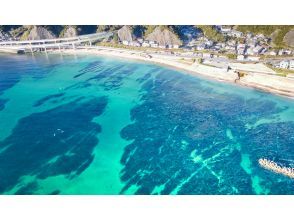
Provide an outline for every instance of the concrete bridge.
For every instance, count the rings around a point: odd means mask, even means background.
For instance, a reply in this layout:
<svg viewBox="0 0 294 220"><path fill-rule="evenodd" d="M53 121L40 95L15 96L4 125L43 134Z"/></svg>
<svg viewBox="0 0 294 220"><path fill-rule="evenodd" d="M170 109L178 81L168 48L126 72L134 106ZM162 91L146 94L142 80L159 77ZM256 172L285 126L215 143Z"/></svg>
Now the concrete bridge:
<svg viewBox="0 0 294 220"><path fill-rule="evenodd" d="M88 44L91 46L93 42L106 38L108 38L114 34L111 32L102 32L100 33L91 34L85 35L81 35L76 37L64 38L48 39L38 40L16 41L12 41L0 42L0 52L17 53L23 53L30 52L32 53L41 51L54 50L68 49L69 48L74 49L78 46L84 43L84 44Z"/></svg>

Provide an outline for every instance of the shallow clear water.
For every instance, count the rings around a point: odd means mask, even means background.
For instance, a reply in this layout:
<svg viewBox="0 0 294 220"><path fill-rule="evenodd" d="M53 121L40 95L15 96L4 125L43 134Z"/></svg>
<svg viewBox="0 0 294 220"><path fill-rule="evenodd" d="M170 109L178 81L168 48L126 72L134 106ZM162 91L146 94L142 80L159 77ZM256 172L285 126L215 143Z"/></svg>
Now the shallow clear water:
<svg viewBox="0 0 294 220"><path fill-rule="evenodd" d="M40 56L0 55L0 194L7 194L294 194L294 180L265 170L258 165L258 159L262 157L273 160L284 166L294 167L294 101L292 100L237 86L190 76L184 73L155 65L118 59L88 56L62 56L58 55Z"/></svg>

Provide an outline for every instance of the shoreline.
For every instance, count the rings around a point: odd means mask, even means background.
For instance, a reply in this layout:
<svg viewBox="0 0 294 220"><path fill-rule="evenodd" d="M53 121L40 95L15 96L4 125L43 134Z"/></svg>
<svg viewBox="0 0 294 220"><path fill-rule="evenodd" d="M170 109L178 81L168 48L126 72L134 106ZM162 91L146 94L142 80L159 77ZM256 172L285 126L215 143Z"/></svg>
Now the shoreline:
<svg viewBox="0 0 294 220"><path fill-rule="evenodd" d="M177 70L184 71L193 76L199 76L223 82L230 83L240 86L254 89L293 99L294 99L294 79L280 76L263 73L259 70L259 66L256 67L256 73L254 67L250 66L248 72L244 69L245 75L239 79L237 74L232 70L228 71L220 68L196 63L188 63L183 59L179 57L159 54L152 54L152 57L145 52L133 50L107 47L88 47L74 50L73 49L61 51L62 54L74 55L76 54L105 56L122 58L152 63L172 68ZM58 51L52 51L49 53L61 53Z"/></svg>

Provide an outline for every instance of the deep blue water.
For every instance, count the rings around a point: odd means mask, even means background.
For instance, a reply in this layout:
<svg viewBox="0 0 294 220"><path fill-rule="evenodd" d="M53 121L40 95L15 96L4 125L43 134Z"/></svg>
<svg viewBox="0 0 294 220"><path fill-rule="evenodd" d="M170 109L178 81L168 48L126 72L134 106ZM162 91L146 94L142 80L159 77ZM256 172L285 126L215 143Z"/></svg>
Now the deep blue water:
<svg viewBox="0 0 294 220"><path fill-rule="evenodd" d="M287 167L294 167L294 104L293 100L238 86L208 80L156 65L119 59L85 56L62 56L58 55L40 56L0 55L0 193L5 194L294 194L293 179L265 170L258 165L258 158L267 158Z"/></svg>

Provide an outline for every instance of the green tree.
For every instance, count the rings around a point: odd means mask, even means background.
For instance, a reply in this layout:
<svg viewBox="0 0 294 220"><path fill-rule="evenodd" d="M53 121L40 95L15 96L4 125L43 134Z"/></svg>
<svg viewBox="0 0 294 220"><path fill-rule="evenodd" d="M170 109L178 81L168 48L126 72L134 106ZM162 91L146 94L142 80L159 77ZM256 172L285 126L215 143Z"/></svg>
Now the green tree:
<svg viewBox="0 0 294 220"><path fill-rule="evenodd" d="M200 29L207 38L216 42L224 42L225 40L225 39L224 35L220 33L216 30L214 26L210 25L197 25L199 26L195 26L199 29Z"/></svg>

